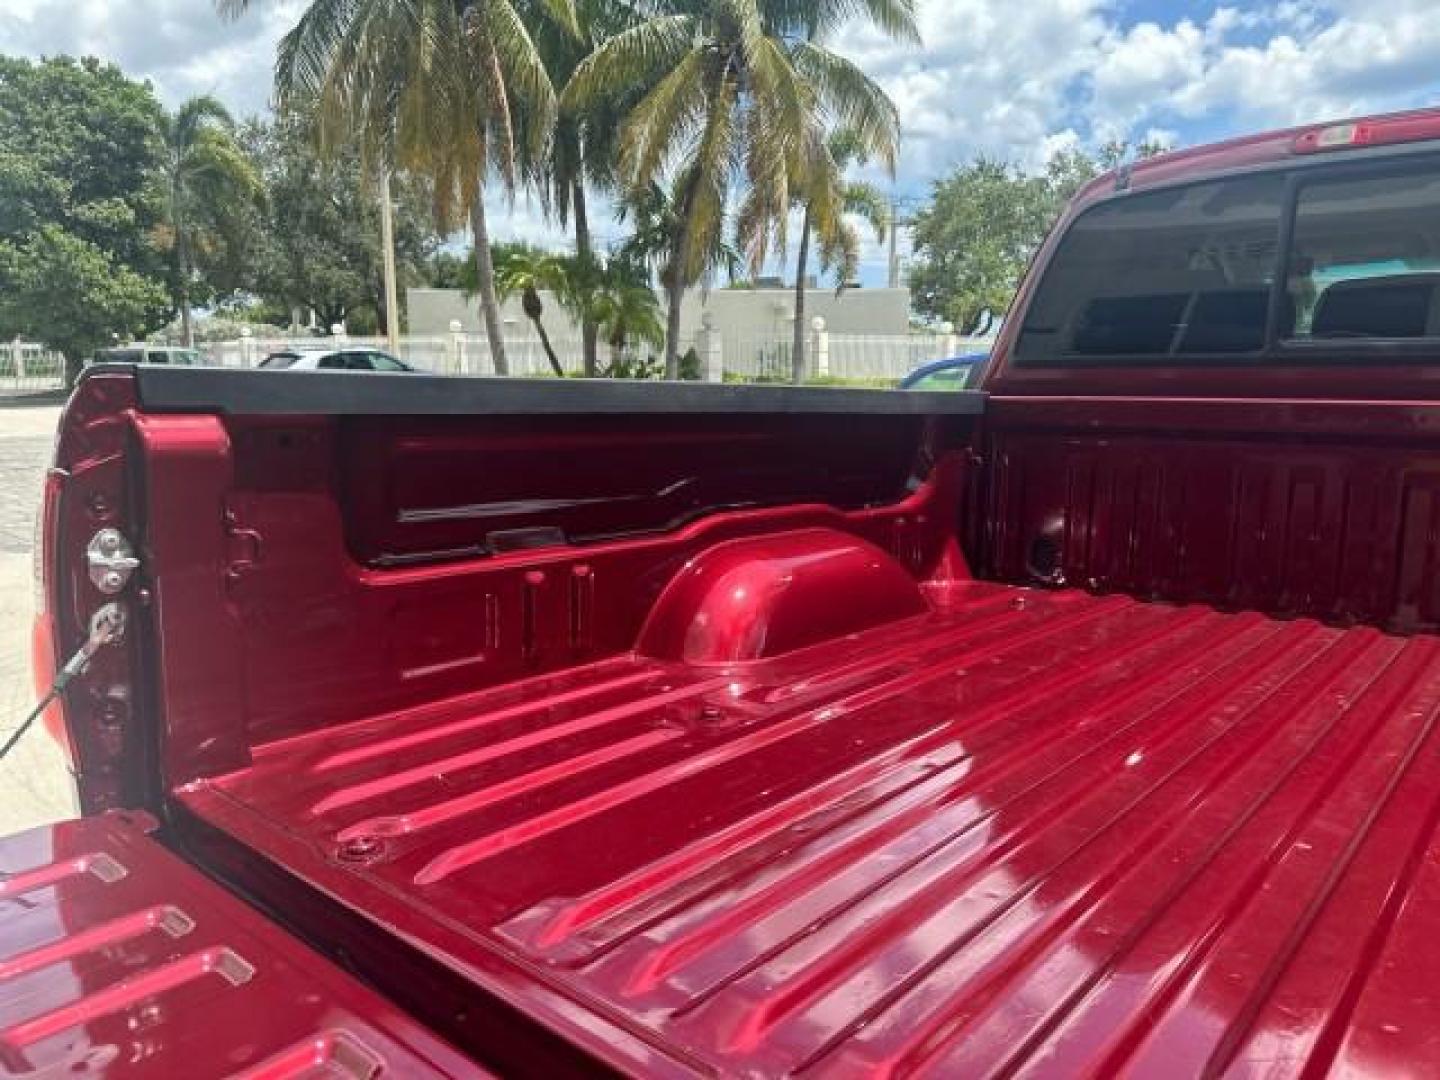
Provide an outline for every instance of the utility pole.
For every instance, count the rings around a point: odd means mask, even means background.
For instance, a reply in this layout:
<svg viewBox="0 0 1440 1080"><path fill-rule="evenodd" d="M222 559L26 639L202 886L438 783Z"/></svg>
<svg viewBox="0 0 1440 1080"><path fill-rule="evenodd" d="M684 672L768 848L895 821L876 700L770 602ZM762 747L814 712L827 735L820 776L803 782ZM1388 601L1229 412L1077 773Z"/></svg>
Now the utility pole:
<svg viewBox="0 0 1440 1080"><path fill-rule="evenodd" d="M387 342L391 355L399 356L399 318L394 241L393 208L391 199L390 172L386 167L381 174L381 215Z"/></svg>

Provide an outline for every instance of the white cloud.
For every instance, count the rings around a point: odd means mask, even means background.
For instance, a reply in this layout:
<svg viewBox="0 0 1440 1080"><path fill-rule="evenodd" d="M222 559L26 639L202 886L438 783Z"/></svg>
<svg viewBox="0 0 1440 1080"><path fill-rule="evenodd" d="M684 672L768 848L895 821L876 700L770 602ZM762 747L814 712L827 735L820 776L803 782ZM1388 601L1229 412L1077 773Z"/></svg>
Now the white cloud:
<svg viewBox="0 0 1440 1080"><path fill-rule="evenodd" d="M920 9L924 49L895 46L868 29L847 31L832 44L882 81L898 105L903 122L902 174L912 177L934 175L981 152L1039 165L1046 137L1065 127L1077 80L1092 66L1095 43L1106 33L1105 4L1099 0L931 0Z"/></svg>
<svg viewBox="0 0 1440 1080"><path fill-rule="evenodd" d="M172 106L189 96L213 93L241 116L263 111L270 97L275 45L303 8L301 0L260 0L246 15L232 22L220 19L209 0L0 0L0 52L24 55L94 55L114 62L132 76L149 79L163 101Z"/></svg>
<svg viewBox="0 0 1440 1080"><path fill-rule="evenodd" d="M1056 133L1094 143L1117 137L1142 139L1153 129L1173 143L1195 141L1186 131L1214 136L1440 101L1440 26L1435 0L1286 0L1241 6L1217 4L1203 15L1122 25L1116 5L1096 0L929 0L921 11L926 47L921 53L883 41L870 31L850 32L835 44L878 76L899 105L905 132L900 183L912 190L948 167L987 153L1034 167L1059 145Z"/></svg>
<svg viewBox="0 0 1440 1080"><path fill-rule="evenodd" d="M1188 2L1188 16L1126 23L1116 0L920 0L924 48L898 46L864 25L848 29L833 43L880 78L900 107L906 133L901 172L909 188L981 152L1036 166L1068 131L1090 142L1160 127L1184 135L1187 127L1239 130L1434 100L1440 68L1440 24L1434 0L1233 0L1208 8ZM269 98L275 44L305 6L305 0L258 0L246 15L230 23L218 17L210 0L0 0L0 51L25 55L90 53L111 59L133 74L150 79L169 105L195 93L214 92L241 115L263 109Z"/></svg>
<svg viewBox="0 0 1440 1080"><path fill-rule="evenodd" d="M1440 0L1242 0L1177 3L1173 18L1151 12L1143 22L1126 21L1120 0L920 0L923 49L896 45L865 26L849 27L833 44L882 81L900 108L904 131L898 190L914 196L946 170L983 153L1038 168L1055 150L1122 137L1183 143L1268 127L1440 101ZM233 23L220 20L209 0L0 0L0 51L27 55L91 53L116 62L133 75L150 79L168 105L196 93L215 93L240 115L262 110L269 99L275 44L305 6L305 0L258 0L248 14ZM533 203L490 200L495 236L564 244L569 235L546 222ZM866 280L883 279L886 248L866 243ZM603 205L591 214L602 242L620 234Z"/></svg>
<svg viewBox="0 0 1440 1080"><path fill-rule="evenodd" d="M1204 77L1206 42L1224 34L1231 17L1220 15L1218 28L1203 30L1186 19L1167 30L1152 22L1141 23L1124 32L1112 31L1098 44L1096 61L1090 75L1090 118L1100 141L1128 137L1133 127L1150 113L1155 103Z"/></svg>

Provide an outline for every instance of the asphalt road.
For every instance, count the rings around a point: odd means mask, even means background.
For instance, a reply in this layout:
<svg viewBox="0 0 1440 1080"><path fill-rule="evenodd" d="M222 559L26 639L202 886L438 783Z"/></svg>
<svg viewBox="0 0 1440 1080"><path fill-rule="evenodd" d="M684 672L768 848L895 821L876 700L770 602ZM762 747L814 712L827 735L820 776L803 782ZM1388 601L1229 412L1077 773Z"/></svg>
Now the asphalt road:
<svg viewBox="0 0 1440 1080"><path fill-rule="evenodd" d="M7 738L34 700L29 661L34 586L31 557L36 509L44 473L49 461L60 407L48 402L33 404L0 398L0 738ZM76 815L73 785L61 754L38 724L0 765L0 835Z"/></svg>

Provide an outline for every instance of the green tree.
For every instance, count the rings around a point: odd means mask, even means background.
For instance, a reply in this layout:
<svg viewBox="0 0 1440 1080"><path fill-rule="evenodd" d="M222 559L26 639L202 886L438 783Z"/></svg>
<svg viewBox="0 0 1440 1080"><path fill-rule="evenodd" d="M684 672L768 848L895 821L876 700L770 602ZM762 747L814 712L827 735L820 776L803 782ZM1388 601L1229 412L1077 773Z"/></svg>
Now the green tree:
<svg viewBox="0 0 1440 1080"><path fill-rule="evenodd" d="M160 127L162 147L161 182L170 241L175 262L176 297L181 317L183 343L188 347L195 345L191 302L199 284L196 278L203 249L212 248L231 203L259 198L261 186L255 170L234 139L234 123L228 111L214 97L202 96L185 101L175 113L163 116Z"/></svg>
<svg viewBox="0 0 1440 1080"><path fill-rule="evenodd" d="M629 234L616 251L616 260L649 279L657 280L668 295L673 295L677 284L681 291L702 282L709 282L722 273L732 281L740 272L744 261L742 254L731 241L728 230L721 228L708 232L704 246L695 252L677 277L674 259L675 237L682 227L681 205L672 190L656 183L630 193L617 207L618 221L629 226Z"/></svg>
<svg viewBox="0 0 1440 1080"><path fill-rule="evenodd" d="M51 59L36 63L0 56L0 338L24 335L63 351L72 377L86 354L118 337L139 336L165 323L171 309L163 256L155 241L164 213L159 191L161 107L148 86L126 78L118 69L95 60Z"/></svg>
<svg viewBox="0 0 1440 1080"><path fill-rule="evenodd" d="M664 328L658 299L648 283L648 273L642 266L621 258L612 258L603 264L582 263L573 270L570 294L580 316L589 319L608 347L608 365L595 373L609 377L631 377L637 366L629 361L632 348L647 345L656 349L664 348Z"/></svg>
<svg viewBox="0 0 1440 1080"><path fill-rule="evenodd" d="M964 333L979 332L986 314L998 315L1006 309L1031 255L1044 238L1053 218L1055 203L1045 177L1028 175L1011 165L982 158L935 182L929 204L915 216L913 235L914 261L909 277L914 306L920 313L937 320L950 321Z"/></svg>
<svg viewBox="0 0 1440 1080"><path fill-rule="evenodd" d="M468 257L445 250L438 250L426 260L421 270L421 279L426 286L438 289L467 289L467 282L473 282L474 254Z"/></svg>
<svg viewBox="0 0 1440 1080"><path fill-rule="evenodd" d="M496 260L498 293L503 300L518 294L521 298L522 309L535 328L554 374L564 378L565 370L556 354L543 322L543 302L540 292L545 290L564 298L570 289L568 266L563 259L550 253L527 247L521 247L506 253L502 258Z"/></svg>
<svg viewBox="0 0 1440 1080"><path fill-rule="evenodd" d="M385 315L379 193L353 148L322 159L307 121L289 114L267 122L253 121L244 127L239 138L258 169L265 196L249 222L244 247L250 274L244 289L287 314L297 308L313 310L322 326L371 323L383 331ZM431 189L422 179L399 174L392 181L397 272L401 285L426 281L426 266L441 241L433 227Z"/></svg>
<svg viewBox="0 0 1440 1080"><path fill-rule="evenodd" d="M1111 143L1092 155L1076 149L1053 156L1042 173L1030 175L1014 165L982 158L935 182L928 205L914 217L914 262L908 278L916 311L934 320L952 322L966 334L984 331L987 317L998 317L1007 309L1030 260L1073 195L1084 185L1129 157L1132 150L1124 143ZM1137 157L1148 157L1165 149L1157 144L1143 143L1133 150Z"/></svg>
<svg viewBox="0 0 1440 1080"><path fill-rule="evenodd" d="M66 356L68 378L73 379L85 357L101 346L139 336L163 324L170 309L170 298L161 279L143 275L93 244L53 224L45 224L22 243L0 242L0 334L38 339Z"/></svg>
<svg viewBox="0 0 1440 1080"><path fill-rule="evenodd" d="M620 173L626 188L642 191L673 175L678 219L663 280L668 294L665 377L678 376L681 305L686 284L698 278L725 222L726 205L743 182L755 246L749 254L757 266L765 259L764 241L775 231L781 244L793 192L817 166L825 117L852 129L887 164L893 163L897 113L885 93L859 67L819 44L826 34L858 12L895 37L918 40L912 0L869 0L861 5L842 0L667 0L654 6L655 14L605 40L577 66L561 100L566 110L584 110L645 88L644 96L629 110L621 130Z"/></svg>
<svg viewBox="0 0 1440 1080"><path fill-rule="evenodd" d="M543 290L551 293L560 306L578 322L589 321L608 348L608 364L595 366L595 377L633 377L639 369L630 352L640 345L663 348L664 330L658 298L649 284L650 272L645 263L626 254L590 260L553 254L520 241L493 245L492 256L504 295L521 294L527 316L537 325L550 363L558 375L563 369L540 322L544 314ZM448 281L443 287L457 288L474 297L476 289L473 258L449 257L455 260L453 277L447 260L440 273ZM525 296L526 289L534 290L534 298Z"/></svg>
<svg viewBox="0 0 1440 1080"><path fill-rule="evenodd" d="M527 26L511 0L313 0L296 25L282 40L275 70L281 105L314 112L321 147L329 155L357 144L367 166L396 166L430 178L434 185L437 222L445 232L467 215L474 235L481 306L496 372L508 373L490 246L484 191L493 172L512 190L516 179L516 118L523 110L529 133L547 132L555 107L555 93ZM548 7L562 24L574 27L572 0L548 0ZM222 11L235 14L249 7L251 0L217 0Z"/></svg>
<svg viewBox="0 0 1440 1080"><path fill-rule="evenodd" d="M601 285L591 297L591 312L609 348L609 367L605 374L618 377L628 349L638 345L648 345L659 350L664 344L664 331L658 298L648 286L622 280L612 280Z"/></svg>

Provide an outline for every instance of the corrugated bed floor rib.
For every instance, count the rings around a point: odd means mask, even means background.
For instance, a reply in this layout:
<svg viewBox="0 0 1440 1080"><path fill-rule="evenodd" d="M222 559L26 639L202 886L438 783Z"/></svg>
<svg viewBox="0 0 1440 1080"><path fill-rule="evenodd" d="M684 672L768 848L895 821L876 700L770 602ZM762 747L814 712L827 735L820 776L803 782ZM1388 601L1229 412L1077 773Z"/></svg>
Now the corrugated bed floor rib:
<svg viewBox="0 0 1440 1080"><path fill-rule="evenodd" d="M1069 592L1040 593L978 582L945 611L742 670L690 669L630 657L265 748L252 768L190 795L193 806L253 822L257 847L270 828L303 838L320 862L347 846L372 853L349 873L466 936L460 949L521 958L536 977L682 1063L746 1075L1283 1074L1337 1070L1382 1075L1399 1062L1440 1068L1440 748L1440 651L1435 640Z"/></svg>

